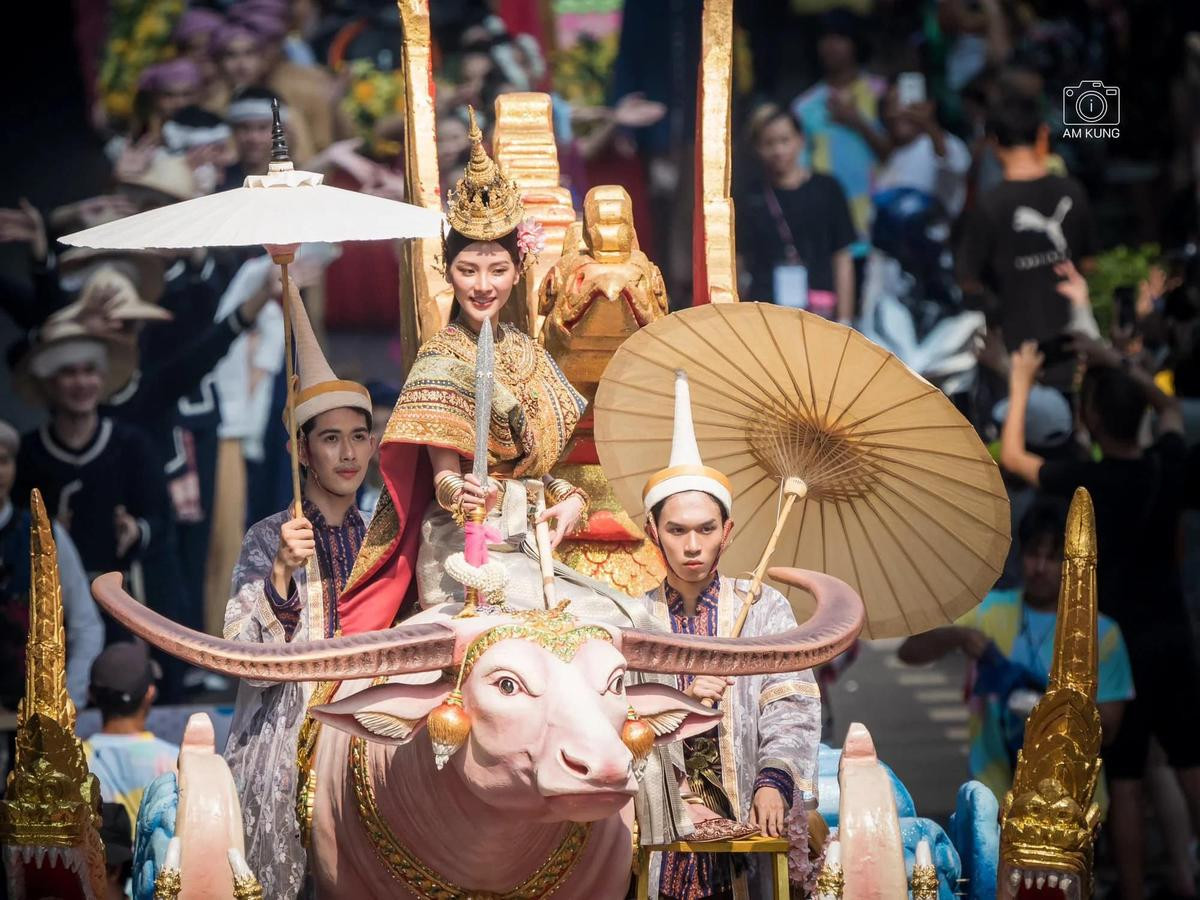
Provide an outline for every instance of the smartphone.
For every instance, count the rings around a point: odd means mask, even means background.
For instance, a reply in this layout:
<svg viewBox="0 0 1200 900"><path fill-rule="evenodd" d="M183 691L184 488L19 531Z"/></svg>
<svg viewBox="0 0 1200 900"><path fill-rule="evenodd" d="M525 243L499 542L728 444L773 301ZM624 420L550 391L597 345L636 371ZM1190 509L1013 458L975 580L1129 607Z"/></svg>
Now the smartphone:
<svg viewBox="0 0 1200 900"><path fill-rule="evenodd" d="M1077 355L1073 345L1075 340L1072 335L1064 333L1048 339L1038 341L1038 350L1044 356L1043 368L1049 368L1068 360L1073 360Z"/></svg>
<svg viewBox="0 0 1200 900"><path fill-rule="evenodd" d="M897 81L897 89L898 101L901 107L907 107L926 102L926 85L925 76L920 72L904 72L899 75Z"/></svg>

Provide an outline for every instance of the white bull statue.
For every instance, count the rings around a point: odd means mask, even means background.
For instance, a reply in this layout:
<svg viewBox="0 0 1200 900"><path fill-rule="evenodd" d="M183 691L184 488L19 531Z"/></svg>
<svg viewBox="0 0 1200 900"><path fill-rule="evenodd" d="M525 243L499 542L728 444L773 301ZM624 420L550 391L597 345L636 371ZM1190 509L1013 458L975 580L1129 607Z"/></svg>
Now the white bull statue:
<svg viewBox="0 0 1200 900"><path fill-rule="evenodd" d="M562 609L536 612L499 610L475 617L452 618L456 605L429 610L389 630L280 647L223 640L186 629L141 606L122 590L119 575L101 576L93 587L99 603L136 635L186 661L227 675L263 681L344 681L332 702L312 711L327 726L318 737L310 862L320 898L356 898L566 897L619 898L626 894L631 862L631 801L637 790L638 764L652 744L678 740L711 728L719 715L671 687L656 683L626 686L627 672L743 675L804 670L830 660L849 647L863 627L863 602L847 584L826 575L794 569L773 569L771 578L810 591L818 601L812 618L793 630L769 636L735 639L661 633L582 622Z"/></svg>

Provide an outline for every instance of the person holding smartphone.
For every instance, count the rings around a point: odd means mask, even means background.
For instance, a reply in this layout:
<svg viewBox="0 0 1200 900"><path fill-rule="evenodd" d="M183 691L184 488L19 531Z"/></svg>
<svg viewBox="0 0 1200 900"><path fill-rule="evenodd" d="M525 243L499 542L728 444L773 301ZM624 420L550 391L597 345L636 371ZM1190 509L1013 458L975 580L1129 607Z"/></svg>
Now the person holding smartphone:
<svg viewBox="0 0 1200 900"><path fill-rule="evenodd" d="M737 199L737 239L742 271L750 273L749 300L770 300L777 304L809 309L827 318L849 323L855 312L855 274L850 250L857 237L845 195L835 178L811 171L804 163L805 135L799 122L791 112L775 104L763 104L751 115L747 132L761 167L761 180Z"/></svg>
<svg viewBox="0 0 1200 900"><path fill-rule="evenodd" d="M960 214L966 202L966 177L971 164L970 152L962 140L942 129L938 123L934 103L926 99L924 77L921 73L907 72L901 74L889 88L883 99L881 118L892 145L891 151L880 167L875 180L875 191L899 187L915 188L936 198L953 220Z"/></svg>

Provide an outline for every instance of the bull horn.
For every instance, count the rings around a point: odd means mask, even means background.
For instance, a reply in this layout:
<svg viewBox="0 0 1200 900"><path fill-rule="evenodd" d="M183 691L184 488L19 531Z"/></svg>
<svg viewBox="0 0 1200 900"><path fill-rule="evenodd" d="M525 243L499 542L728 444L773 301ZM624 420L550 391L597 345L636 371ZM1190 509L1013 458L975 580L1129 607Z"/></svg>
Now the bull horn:
<svg viewBox="0 0 1200 900"><path fill-rule="evenodd" d="M123 589L120 573L109 573L96 578L91 588L98 603L116 620L150 644L190 664L233 677L270 682L344 680L440 670L454 665L455 635L451 629L438 623L403 625L390 629L318 641L300 641L283 644L266 644L220 639L182 626L141 605Z"/></svg>
<svg viewBox="0 0 1200 900"><path fill-rule="evenodd" d="M799 569L778 567L768 570L769 577L782 583L809 591L816 598L816 610L806 622L796 628L775 634L751 637L725 638L659 633L634 629L623 629L621 648L630 668L646 672L727 675L746 675L810 669L831 660L849 648L860 633L864 623L864 606L858 594L845 582L828 575Z"/></svg>

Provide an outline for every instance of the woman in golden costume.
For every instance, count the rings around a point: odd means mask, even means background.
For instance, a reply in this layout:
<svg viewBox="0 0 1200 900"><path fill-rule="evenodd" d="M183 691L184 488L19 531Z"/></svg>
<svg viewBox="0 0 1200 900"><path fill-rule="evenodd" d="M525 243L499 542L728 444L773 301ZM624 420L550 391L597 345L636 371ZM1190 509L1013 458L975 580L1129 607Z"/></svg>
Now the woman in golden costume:
<svg viewBox="0 0 1200 900"><path fill-rule="evenodd" d="M587 494L563 480L548 478L587 404L543 347L519 329L502 321L502 314L527 263L540 248L540 227L526 222L518 188L487 155L472 114L470 163L450 199L450 230L445 241L446 278L455 291L450 323L422 346L388 424L379 453L387 489L340 604L340 619L344 633L384 628L412 612L415 599L424 607L462 598L462 585L447 573L447 560L464 550L463 520L482 505L486 512L492 561L503 564L506 603L539 608L544 597L533 532L538 521L549 522L552 547L579 521L587 505ZM478 334L486 321L494 332L495 386L488 440L489 489L485 491L470 472L475 451L475 365ZM564 567L556 565L558 595L580 604L592 598L608 612L615 597L606 587ZM535 481L544 482L547 508L539 518L534 509Z"/></svg>

